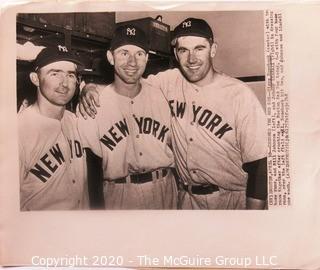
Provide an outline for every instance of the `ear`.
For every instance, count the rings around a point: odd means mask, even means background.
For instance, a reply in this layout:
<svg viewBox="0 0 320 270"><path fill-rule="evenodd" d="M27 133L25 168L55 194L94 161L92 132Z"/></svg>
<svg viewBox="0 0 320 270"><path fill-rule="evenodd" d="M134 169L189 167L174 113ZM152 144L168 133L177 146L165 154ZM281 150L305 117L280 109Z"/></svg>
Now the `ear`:
<svg viewBox="0 0 320 270"><path fill-rule="evenodd" d="M112 52L109 50L108 50L106 55L107 57L108 62L112 65L114 65L114 58Z"/></svg>
<svg viewBox="0 0 320 270"><path fill-rule="evenodd" d="M214 43L211 45L210 56L213 58L215 56L217 49L217 45L218 44Z"/></svg>
<svg viewBox="0 0 320 270"><path fill-rule="evenodd" d="M35 72L31 72L29 76L31 81L35 86L39 87L39 78L37 73Z"/></svg>
<svg viewBox="0 0 320 270"><path fill-rule="evenodd" d="M179 61L177 54L176 47L174 47L174 54L177 61Z"/></svg>

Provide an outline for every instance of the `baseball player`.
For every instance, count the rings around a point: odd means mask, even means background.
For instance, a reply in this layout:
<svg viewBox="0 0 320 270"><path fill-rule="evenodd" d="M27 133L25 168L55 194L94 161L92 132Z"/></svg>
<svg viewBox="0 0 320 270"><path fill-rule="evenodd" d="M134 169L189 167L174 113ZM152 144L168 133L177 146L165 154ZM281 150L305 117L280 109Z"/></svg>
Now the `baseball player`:
<svg viewBox="0 0 320 270"><path fill-rule="evenodd" d="M18 114L20 174L20 207L22 211L37 210L68 210L88 208L88 195L87 191L85 157L76 125L77 121L75 115L65 109L66 104L70 101L74 94L77 86L77 70L81 64L65 47L60 45L54 48L45 48L40 52L35 60L35 70L29 74L31 81L37 88L37 101Z"/></svg>
<svg viewBox="0 0 320 270"><path fill-rule="evenodd" d="M170 115L167 102L160 90L141 80L148 59L149 43L144 32L140 29L132 25L124 25L117 28L111 43L110 48L107 52L107 59L114 68L115 75L113 83L107 86L102 90L100 99L101 103L95 119L89 119L79 118L78 128L88 155L88 176L89 182L94 182L92 192L92 198L102 197L104 201L102 208L99 200L95 200L94 208L117 209L177 209L177 189L175 179L171 169L174 163L173 154L171 148ZM98 196L99 190L103 190L103 196Z"/></svg>
<svg viewBox="0 0 320 270"><path fill-rule="evenodd" d="M264 209L267 192L267 181L266 164L267 146L266 119L263 109L252 91L243 83L224 74L217 72L212 65L217 48L210 26L203 19L189 18L182 22L175 28L172 42L175 56L180 66L180 70L174 69L159 73L154 76L149 76L147 82L160 88L168 100L172 117L171 127L172 131L173 150L175 155L175 160L181 180L180 186L179 203L182 209ZM95 112L89 109L94 106L90 100L94 98L97 105L97 94L94 90L83 95L85 109L92 115Z"/></svg>

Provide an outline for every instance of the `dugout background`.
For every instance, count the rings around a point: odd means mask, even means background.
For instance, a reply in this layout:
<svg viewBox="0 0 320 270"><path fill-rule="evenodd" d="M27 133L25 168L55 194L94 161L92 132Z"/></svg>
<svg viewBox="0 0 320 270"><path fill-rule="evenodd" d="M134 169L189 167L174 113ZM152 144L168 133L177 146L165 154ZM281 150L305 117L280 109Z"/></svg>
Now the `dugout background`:
<svg viewBox="0 0 320 270"><path fill-rule="evenodd" d="M253 89L265 109L264 44L263 11L240 11L190 12L166 12L156 11L157 12L107 12L85 13L17 14L17 42L21 44L30 41L37 45L49 46L56 44L66 45L82 57L85 62L87 70L82 76L87 81L110 83L113 79L113 68L106 62L105 53L108 48L116 24L132 20L151 34L151 51L145 75L152 74L176 65L170 46L170 33L178 23L189 17L203 18L211 25L218 47L217 53L214 59L214 65L216 69L245 82ZM29 80L29 73L32 67L30 62L17 61L17 108L26 97L32 103L35 98L35 88ZM73 111L77 101L77 95L69 108Z"/></svg>

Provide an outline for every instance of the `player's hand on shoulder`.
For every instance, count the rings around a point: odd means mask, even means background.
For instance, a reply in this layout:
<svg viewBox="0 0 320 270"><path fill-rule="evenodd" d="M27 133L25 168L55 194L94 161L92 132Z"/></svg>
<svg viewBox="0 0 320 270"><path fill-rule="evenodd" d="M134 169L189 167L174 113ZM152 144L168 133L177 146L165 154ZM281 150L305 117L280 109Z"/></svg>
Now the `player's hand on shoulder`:
<svg viewBox="0 0 320 270"><path fill-rule="evenodd" d="M79 117L79 112L86 120L88 115L89 116L94 119L97 112L96 107L100 107L99 99L100 95L100 93L105 86L104 85L100 85L93 83L89 83L84 85L80 94L79 104L77 114Z"/></svg>

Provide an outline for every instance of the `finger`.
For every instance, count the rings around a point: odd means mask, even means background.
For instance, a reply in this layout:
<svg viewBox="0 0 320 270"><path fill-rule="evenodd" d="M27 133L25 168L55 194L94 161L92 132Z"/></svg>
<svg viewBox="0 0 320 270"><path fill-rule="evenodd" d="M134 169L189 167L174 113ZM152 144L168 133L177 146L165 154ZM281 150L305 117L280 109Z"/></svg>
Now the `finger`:
<svg viewBox="0 0 320 270"><path fill-rule="evenodd" d="M91 101L90 99L92 106L91 104L90 108L93 112L95 115L97 113L96 109L95 105L96 106L94 99L95 98L91 98Z"/></svg>
<svg viewBox="0 0 320 270"><path fill-rule="evenodd" d="M79 118L81 117L79 116L83 116L84 119L86 119L86 117L87 117L85 113L83 113L84 109L83 110L83 105L79 102L76 108L76 117Z"/></svg>
<svg viewBox="0 0 320 270"><path fill-rule="evenodd" d="M93 92L92 91L92 95L93 101L95 105L95 106L100 107L99 99L99 95L97 91Z"/></svg>
<svg viewBox="0 0 320 270"><path fill-rule="evenodd" d="M96 113L96 109L95 108L92 100L91 95L90 93L87 93L83 98L84 105L87 112L90 116L90 114L94 114ZM87 111L88 108L89 111Z"/></svg>
<svg viewBox="0 0 320 270"><path fill-rule="evenodd" d="M86 115L86 116L90 116L92 118L96 117L95 116L95 114L91 111L90 107L87 102L85 98L83 98L81 102L83 107L83 110Z"/></svg>
<svg viewBox="0 0 320 270"><path fill-rule="evenodd" d="M95 113L91 110L90 106L87 102L87 99L84 98L82 101L82 104L84 108L84 110L88 116L92 117L90 118L95 118Z"/></svg>
<svg viewBox="0 0 320 270"><path fill-rule="evenodd" d="M84 119L87 119L87 116L85 112L84 107L82 103L79 103L79 107L78 105L79 109L79 110Z"/></svg>
<svg viewBox="0 0 320 270"><path fill-rule="evenodd" d="M79 104L78 106L77 104L75 113L77 118L79 118L80 114L79 109Z"/></svg>

